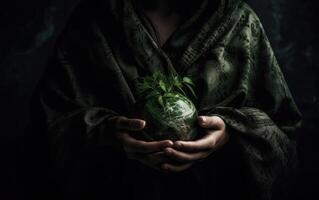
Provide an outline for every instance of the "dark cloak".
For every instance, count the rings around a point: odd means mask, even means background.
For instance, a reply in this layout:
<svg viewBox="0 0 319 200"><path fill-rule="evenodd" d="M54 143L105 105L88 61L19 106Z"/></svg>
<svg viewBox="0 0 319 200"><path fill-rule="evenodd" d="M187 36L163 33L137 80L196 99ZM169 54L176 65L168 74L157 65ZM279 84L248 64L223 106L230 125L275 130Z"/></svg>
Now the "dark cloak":
<svg viewBox="0 0 319 200"><path fill-rule="evenodd" d="M181 199L268 199L285 189L297 162L294 132L300 124L300 115L276 59L268 39L258 17L246 3L240 0L204 1L198 10L180 26L163 47L159 47L154 30L130 0L110 0L86 2L77 9L57 43L54 54L50 60L48 70L41 84L41 100L47 118L48 134L50 138L54 176L65 198L97 199L110 197L113 193L118 198L143 199L167 199L175 197ZM113 135L112 125L106 120L114 116L132 116L136 101L135 79L151 74L158 70L167 73L191 76L195 82L198 99L194 102L201 115L216 115L225 120L231 136L230 140L226 145L208 158L182 173L172 174L163 174L126 158Z"/></svg>

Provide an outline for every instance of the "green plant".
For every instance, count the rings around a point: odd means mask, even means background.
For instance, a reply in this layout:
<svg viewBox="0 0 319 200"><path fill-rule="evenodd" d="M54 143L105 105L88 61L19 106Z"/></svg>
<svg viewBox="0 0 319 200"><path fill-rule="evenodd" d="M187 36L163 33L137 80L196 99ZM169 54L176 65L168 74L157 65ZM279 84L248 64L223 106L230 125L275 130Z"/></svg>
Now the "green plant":
<svg viewBox="0 0 319 200"><path fill-rule="evenodd" d="M164 108L165 108L165 104L164 97L171 97L175 95L175 94L179 94L187 97L186 92L187 90L192 94L194 98L198 98L197 97L193 89L194 85L193 81L188 77L181 77L177 75L171 75L167 76L160 72L156 72L151 76L149 76L141 78L137 85L137 92L139 97L142 97L146 99L157 97L158 99L158 103Z"/></svg>
<svg viewBox="0 0 319 200"><path fill-rule="evenodd" d="M167 75L160 72L153 73L153 75L141 78L137 84L137 93L140 99L143 104L142 108L143 112L143 116L147 122L147 134L151 140L163 140L167 139L174 140L192 140L195 136L195 123L197 116L197 111L191 100L187 97L187 93L191 94L194 98L197 98L193 88L194 84L190 77L181 77L175 74Z"/></svg>

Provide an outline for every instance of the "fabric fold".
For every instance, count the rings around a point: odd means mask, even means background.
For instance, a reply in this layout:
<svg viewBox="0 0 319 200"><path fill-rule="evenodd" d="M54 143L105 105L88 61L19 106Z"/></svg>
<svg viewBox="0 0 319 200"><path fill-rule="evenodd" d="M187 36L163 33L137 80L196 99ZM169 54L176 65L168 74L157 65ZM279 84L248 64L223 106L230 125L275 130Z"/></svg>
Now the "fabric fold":
<svg viewBox="0 0 319 200"><path fill-rule="evenodd" d="M142 186L149 187L146 180L153 180L155 185L159 187L167 180L172 179L180 184L177 188L192 188L179 180L180 176L195 184L207 187L212 184L216 187L213 195L209 193L211 188L204 188L188 191L196 196L196 192L207 191L203 196L209 198L215 195L223 199L230 196L237 198L235 194L221 192L229 187L238 192L250 190L250 199L271 200L276 183L285 186L287 178L293 171L297 162L294 135L301 122L301 115L293 99L262 25L258 17L246 3L240 0L219 0L212 4L213 1L205 1L207 5L215 5L216 7L203 6L182 26L163 49L159 47L143 22L139 17L131 1L121 0L110 0L93 6L87 1L73 17L57 44L56 53L64 55L63 57L54 57L50 62L49 70L43 83L42 98L43 105L49 125L54 120L54 126L48 126L48 132L51 136L53 154L59 155L56 162L67 160L77 160L81 154L102 141L113 144L117 141L111 137L113 131L106 122L109 117L117 115L130 117L134 116L136 99L136 87L133 82L138 78L159 71L191 76L196 85L196 93L198 97L194 102L200 114L220 116L226 123L232 137L232 141L225 150L218 150L203 164L196 164L193 168L179 176L170 176L169 179L161 180L162 175L145 169L146 167L127 160L124 163L126 169L135 169L136 175L130 170L122 177L127 187L134 185L137 180L140 185L134 192L138 200L138 193L145 192ZM121 156L115 153L108 164L113 166L123 164L116 159ZM82 14L89 6L94 12ZM156 187L151 190L159 191ZM140 180L133 179L140 176Z"/></svg>

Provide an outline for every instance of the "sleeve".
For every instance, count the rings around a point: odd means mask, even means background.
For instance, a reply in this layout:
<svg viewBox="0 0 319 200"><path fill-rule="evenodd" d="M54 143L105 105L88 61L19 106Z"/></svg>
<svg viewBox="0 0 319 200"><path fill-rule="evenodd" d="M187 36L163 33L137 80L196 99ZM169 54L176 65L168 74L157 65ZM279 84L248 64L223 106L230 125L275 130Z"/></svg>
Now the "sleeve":
<svg viewBox="0 0 319 200"><path fill-rule="evenodd" d="M56 55L50 60L49 65L40 86L40 99L46 117L47 125L47 132L51 145L50 149L54 165L59 168L63 168L82 156L80 155L91 148L110 147L114 150L120 150L118 145L114 139L112 124L108 123L108 119L117 115L116 111L97 103L91 93L84 93L78 81L85 80L85 76L81 78L79 73L74 70L76 63L72 63L67 57L64 51L58 49Z"/></svg>
<svg viewBox="0 0 319 200"><path fill-rule="evenodd" d="M225 100L226 104L220 104L209 111L207 115L216 115L221 117L225 122L238 142L240 150L244 156L244 161L249 168L252 185L255 187L252 192L256 196L252 199L271 199L272 194L277 184L287 180L287 179L295 169L297 162L295 139L295 131L301 124L301 115L293 99L266 35L260 23L259 21L256 25L261 27L258 42L254 50L255 56L251 57L255 62L255 71L245 75L247 81L244 85L243 89L236 91L229 99Z"/></svg>

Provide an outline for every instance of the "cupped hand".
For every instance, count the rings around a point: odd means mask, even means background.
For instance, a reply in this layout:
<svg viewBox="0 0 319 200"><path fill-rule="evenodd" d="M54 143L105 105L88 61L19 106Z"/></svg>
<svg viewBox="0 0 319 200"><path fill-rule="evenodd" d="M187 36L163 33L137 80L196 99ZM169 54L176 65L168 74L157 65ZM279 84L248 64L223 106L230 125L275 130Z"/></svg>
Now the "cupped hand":
<svg viewBox="0 0 319 200"><path fill-rule="evenodd" d="M229 138L224 121L220 117L216 116L201 116L197 118L199 124L204 130L203 137L195 141L176 141L173 147L167 147L164 152L169 157L176 162L171 162L163 163L161 167L163 170L173 172L180 172L185 170L191 167L195 162L200 161L206 158L219 148L226 144Z"/></svg>
<svg viewBox="0 0 319 200"><path fill-rule="evenodd" d="M170 140L151 142L144 141L135 139L131 134L141 134L141 132L145 127L146 123L144 120L136 119L130 119L120 116L122 117L116 117L111 119L113 124L115 124L116 130L115 135L121 143L122 147L126 154L129 159L137 160L146 165L152 168L162 171L161 166L162 163L167 162L169 158L165 155L164 150L169 147L173 147L174 143Z"/></svg>

